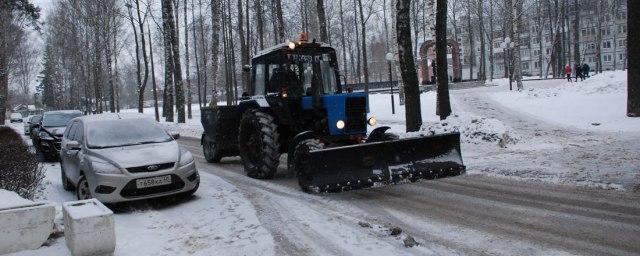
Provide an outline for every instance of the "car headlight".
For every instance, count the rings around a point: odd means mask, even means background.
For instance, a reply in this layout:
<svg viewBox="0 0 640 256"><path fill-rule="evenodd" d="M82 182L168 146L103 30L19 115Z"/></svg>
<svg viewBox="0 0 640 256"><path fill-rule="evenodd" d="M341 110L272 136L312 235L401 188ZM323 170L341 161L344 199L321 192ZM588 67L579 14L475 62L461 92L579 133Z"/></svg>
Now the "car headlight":
<svg viewBox="0 0 640 256"><path fill-rule="evenodd" d="M43 131L42 130L39 134L40 139L52 139L52 137L47 133Z"/></svg>
<svg viewBox="0 0 640 256"><path fill-rule="evenodd" d="M108 174L122 174L122 171L117 167L112 164L102 162L94 161L93 160L92 165L93 170L97 173Z"/></svg>
<svg viewBox="0 0 640 256"><path fill-rule="evenodd" d="M194 160L194 159L191 153L188 151L182 148L180 148L180 156L179 167L181 167L189 164L193 162Z"/></svg>
<svg viewBox="0 0 640 256"><path fill-rule="evenodd" d="M377 121L375 117L370 117L367 121L367 123L371 126L375 126L377 123Z"/></svg>
<svg viewBox="0 0 640 256"><path fill-rule="evenodd" d="M341 120L340 120L336 122L336 127L339 129L343 129L345 126L345 122Z"/></svg>

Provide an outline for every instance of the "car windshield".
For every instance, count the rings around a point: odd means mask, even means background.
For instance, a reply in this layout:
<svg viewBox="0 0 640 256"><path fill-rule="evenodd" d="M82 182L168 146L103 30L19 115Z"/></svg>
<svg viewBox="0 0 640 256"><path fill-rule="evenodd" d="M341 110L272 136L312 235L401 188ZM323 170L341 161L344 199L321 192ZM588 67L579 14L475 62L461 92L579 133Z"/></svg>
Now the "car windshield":
<svg viewBox="0 0 640 256"><path fill-rule="evenodd" d="M11 116L11 118L17 119L22 118L22 115L19 113L12 113Z"/></svg>
<svg viewBox="0 0 640 256"><path fill-rule="evenodd" d="M83 115L80 113L51 113L49 114L45 114L42 121L42 125L45 127L55 127L66 126L70 120L74 118Z"/></svg>
<svg viewBox="0 0 640 256"><path fill-rule="evenodd" d="M38 115L37 116L33 116L30 121L32 122L30 123L39 123L41 120L42 116Z"/></svg>
<svg viewBox="0 0 640 256"><path fill-rule="evenodd" d="M143 118L129 119L108 120L91 122L87 126L87 144L89 148L95 149L137 145L168 142L173 140L154 120Z"/></svg>

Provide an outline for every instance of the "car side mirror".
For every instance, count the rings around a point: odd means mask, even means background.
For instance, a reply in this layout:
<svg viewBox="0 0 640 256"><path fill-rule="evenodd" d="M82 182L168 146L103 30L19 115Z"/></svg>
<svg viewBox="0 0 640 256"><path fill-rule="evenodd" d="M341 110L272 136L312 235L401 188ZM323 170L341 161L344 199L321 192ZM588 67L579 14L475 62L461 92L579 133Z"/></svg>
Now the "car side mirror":
<svg viewBox="0 0 640 256"><path fill-rule="evenodd" d="M244 65L242 69L244 72L248 72L251 71L251 66L249 65Z"/></svg>
<svg viewBox="0 0 640 256"><path fill-rule="evenodd" d="M178 133L172 133L171 136L174 140L178 140L180 138L180 134Z"/></svg>
<svg viewBox="0 0 640 256"><path fill-rule="evenodd" d="M81 146L79 142L77 141L68 141L65 146L67 150L80 150L81 148Z"/></svg>

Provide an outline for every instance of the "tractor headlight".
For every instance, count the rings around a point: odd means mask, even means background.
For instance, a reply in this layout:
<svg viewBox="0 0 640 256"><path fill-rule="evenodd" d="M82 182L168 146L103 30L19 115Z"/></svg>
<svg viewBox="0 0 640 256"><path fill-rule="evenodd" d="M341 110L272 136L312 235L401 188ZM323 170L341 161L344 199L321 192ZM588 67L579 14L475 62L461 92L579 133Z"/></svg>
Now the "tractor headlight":
<svg viewBox="0 0 640 256"><path fill-rule="evenodd" d="M367 121L367 123L371 126L375 126L377 123L377 121L375 117L370 117Z"/></svg>
<svg viewBox="0 0 640 256"><path fill-rule="evenodd" d="M343 129L345 126L345 122L341 120L340 120L336 122L336 127L339 129Z"/></svg>
<svg viewBox="0 0 640 256"><path fill-rule="evenodd" d="M296 42L291 41L288 43L288 47L292 50L294 50L296 46L295 43Z"/></svg>

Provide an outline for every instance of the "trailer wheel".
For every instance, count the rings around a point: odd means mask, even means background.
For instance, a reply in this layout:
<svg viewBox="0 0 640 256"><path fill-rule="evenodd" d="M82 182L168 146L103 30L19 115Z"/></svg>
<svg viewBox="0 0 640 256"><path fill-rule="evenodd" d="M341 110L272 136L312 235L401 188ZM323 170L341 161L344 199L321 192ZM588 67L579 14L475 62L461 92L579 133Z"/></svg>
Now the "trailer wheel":
<svg viewBox="0 0 640 256"><path fill-rule="evenodd" d="M268 179L273 178L277 170L280 155L279 150L279 136L274 118L268 114L255 109L250 109L244 113L240 123L238 140L239 144L240 154L246 174L250 177L260 179Z"/></svg>
<svg viewBox="0 0 640 256"><path fill-rule="evenodd" d="M309 152L312 150L324 149L324 145L320 141L316 139L308 139L300 142L296 147L294 153L292 166L294 171L298 178L299 185L303 191L309 193L313 192L313 186L312 188L313 180L312 170L311 167L312 163L309 162Z"/></svg>
<svg viewBox="0 0 640 256"><path fill-rule="evenodd" d="M218 147L216 142L205 139L204 140L203 147L203 151L206 161L210 163L219 163L222 157L222 155L219 148Z"/></svg>

